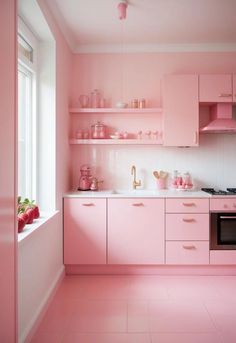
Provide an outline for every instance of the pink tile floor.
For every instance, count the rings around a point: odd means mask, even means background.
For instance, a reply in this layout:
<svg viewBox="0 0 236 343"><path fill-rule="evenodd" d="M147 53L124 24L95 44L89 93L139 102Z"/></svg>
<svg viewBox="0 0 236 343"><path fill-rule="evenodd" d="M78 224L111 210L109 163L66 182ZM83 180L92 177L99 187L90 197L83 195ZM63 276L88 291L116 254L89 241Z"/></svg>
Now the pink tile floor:
<svg viewBox="0 0 236 343"><path fill-rule="evenodd" d="M35 335L30 342L34 343L146 343L236 343L236 276L66 276L59 288Z"/></svg>

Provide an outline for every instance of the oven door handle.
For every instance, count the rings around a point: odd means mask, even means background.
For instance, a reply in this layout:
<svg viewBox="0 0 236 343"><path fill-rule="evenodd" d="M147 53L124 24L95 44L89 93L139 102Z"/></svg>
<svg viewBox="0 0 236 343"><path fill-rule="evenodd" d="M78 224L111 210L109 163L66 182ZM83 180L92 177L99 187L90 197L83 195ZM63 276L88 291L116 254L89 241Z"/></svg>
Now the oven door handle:
<svg viewBox="0 0 236 343"><path fill-rule="evenodd" d="M220 219L236 219L236 216L220 216Z"/></svg>

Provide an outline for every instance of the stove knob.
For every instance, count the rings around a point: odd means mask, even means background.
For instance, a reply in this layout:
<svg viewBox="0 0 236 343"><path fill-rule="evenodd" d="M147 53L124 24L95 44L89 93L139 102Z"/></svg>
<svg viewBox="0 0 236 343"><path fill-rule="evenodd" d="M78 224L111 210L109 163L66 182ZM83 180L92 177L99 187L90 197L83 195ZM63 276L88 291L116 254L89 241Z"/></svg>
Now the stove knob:
<svg viewBox="0 0 236 343"><path fill-rule="evenodd" d="M228 205L226 204L225 203L223 207L225 208L228 208Z"/></svg>
<svg viewBox="0 0 236 343"><path fill-rule="evenodd" d="M236 208L236 203L235 204L234 202L233 207Z"/></svg>

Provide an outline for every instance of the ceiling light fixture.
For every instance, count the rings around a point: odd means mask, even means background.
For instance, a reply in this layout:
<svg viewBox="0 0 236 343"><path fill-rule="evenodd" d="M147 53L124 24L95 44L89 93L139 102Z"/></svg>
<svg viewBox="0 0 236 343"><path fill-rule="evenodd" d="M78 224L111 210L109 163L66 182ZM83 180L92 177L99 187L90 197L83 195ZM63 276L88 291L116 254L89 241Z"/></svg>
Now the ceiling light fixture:
<svg viewBox="0 0 236 343"><path fill-rule="evenodd" d="M118 9L119 15L119 19L121 20L126 19L126 12L128 5L128 4L127 0L121 0L118 5L117 7Z"/></svg>

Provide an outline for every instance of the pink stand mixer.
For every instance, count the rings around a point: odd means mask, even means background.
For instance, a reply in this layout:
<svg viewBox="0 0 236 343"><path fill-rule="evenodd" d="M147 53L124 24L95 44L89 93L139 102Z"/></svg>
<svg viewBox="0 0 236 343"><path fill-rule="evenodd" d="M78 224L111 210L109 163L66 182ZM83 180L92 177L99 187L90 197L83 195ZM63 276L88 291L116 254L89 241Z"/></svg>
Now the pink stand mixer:
<svg viewBox="0 0 236 343"><path fill-rule="evenodd" d="M89 165L82 165L80 169L81 177L80 175L79 184L78 190L84 190L82 191L90 190L90 188L92 180L91 169Z"/></svg>
<svg viewBox="0 0 236 343"><path fill-rule="evenodd" d="M86 191L88 190L97 191L100 183L103 183L103 181L98 181L98 179L94 177L92 177L91 172L91 167L88 165L82 165L80 169L81 177L80 175L79 184L78 190Z"/></svg>

